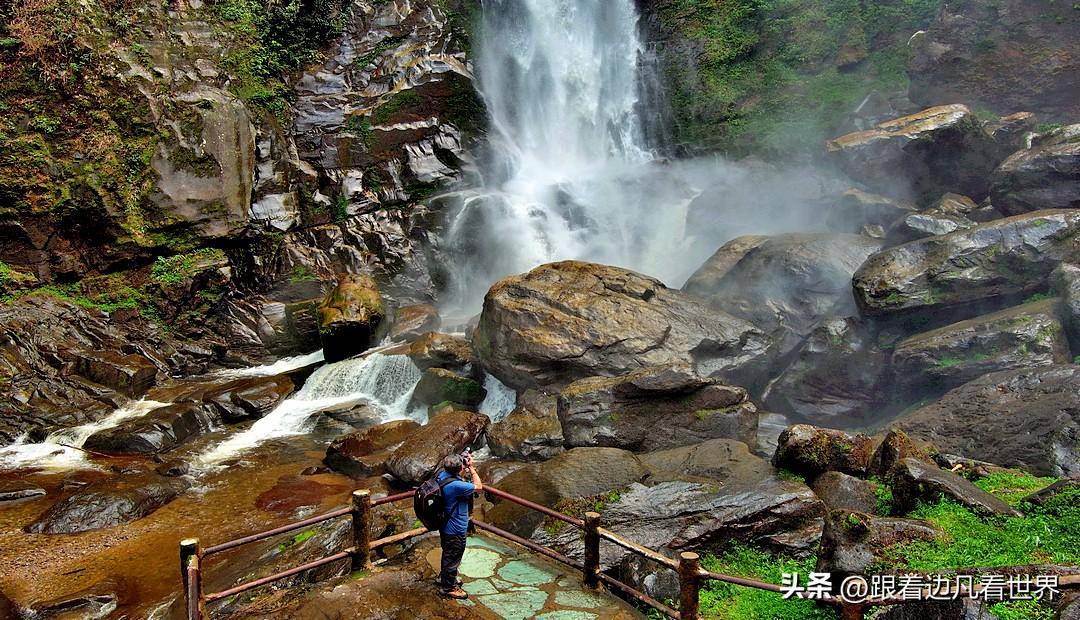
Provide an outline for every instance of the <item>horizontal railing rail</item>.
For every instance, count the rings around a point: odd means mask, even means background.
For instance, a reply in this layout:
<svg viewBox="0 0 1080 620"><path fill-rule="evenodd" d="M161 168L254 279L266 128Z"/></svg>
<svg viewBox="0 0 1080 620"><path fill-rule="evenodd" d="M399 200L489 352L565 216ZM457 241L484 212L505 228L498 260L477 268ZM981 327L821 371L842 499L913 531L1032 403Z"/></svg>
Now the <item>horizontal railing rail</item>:
<svg viewBox="0 0 1080 620"><path fill-rule="evenodd" d="M181 572L188 620L201 620L206 617L205 604L245 592L329 564L351 559L353 570L368 569L372 551L428 534L429 529L422 527L372 540L370 536L372 508L410 499L414 490L372 499L368 489L353 491L351 505L311 518L211 546L203 549L197 538L183 539L180 544ZM783 586L750 578L723 574L702 569L698 553L682 552L677 559L628 540L601 526L601 514L587 511L583 519L568 515L492 487L484 486L484 494L513 503L573 526L583 532L583 561L576 560L560 552L479 519L472 519L475 528L512 542L533 552L582 572L584 584L593 590L605 585L671 618L682 620L698 620L700 607L699 598L701 587L710 580L783 594L787 591ZM335 554L267 576L242 583L218 592L203 593L202 562L209 556L345 516L352 519L352 546ZM600 541L607 542L678 573L680 585L678 610L601 571ZM843 620L862 619L869 608L918 602L909 598L868 598L864 600L847 600L840 596L825 594L813 600L838 607ZM1065 575L1058 578L1059 587L1080 587L1080 575ZM955 596L972 596L982 591L982 586L956 589Z"/></svg>

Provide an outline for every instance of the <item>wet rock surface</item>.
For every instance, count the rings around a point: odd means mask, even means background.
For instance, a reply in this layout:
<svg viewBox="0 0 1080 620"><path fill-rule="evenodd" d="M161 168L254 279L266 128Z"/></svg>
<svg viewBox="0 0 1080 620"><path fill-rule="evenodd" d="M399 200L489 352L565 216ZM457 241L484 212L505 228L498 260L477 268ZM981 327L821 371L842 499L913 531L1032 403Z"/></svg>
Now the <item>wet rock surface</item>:
<svg viewBox="0 0 1080 620"><path fill-rule="evenodd" d="M881 242L859 235L819 234L787 234L768 238L751 248L707 290L699 278L693 287L695 294L702 296L714 307L750 322L770 334L778 348L777 355L784 355L799 344L823 319L853 315L857 311L851 291L851 276L867 258L883 247ZM715 272L720 266L712 266L705 269ZM723 255L719 255L720 262L728 259Z"/></svg>
<svg viewBox="0 0 1080 620"><path fill-rule="evenodd" d="M762 397L764 408L811 423L832 427L864 424L874 416L885 397L883 391L888 379L885 362L886 354L877 345L867 323L853 318L827 319L810 334L788 366L768 385Z"/></svg>
<svg viewBox="0 0 1080 620"><path fill-rule="evenodd" d="M0 503L11 502L38 497L46 495L46 490L38 486L32 484L15 481L4 481L0 483Z"/></svg>
<svg viewBox="0 0 1080 620"><path fill-rule="evenodd" d="M991 198L996 208L1006 215L1013 215L1043 209L1080 208L1080 126L1075 125L1057 130L1062 139L1055 139L1052 133L1044 142L1014 153L994 172Z"/></svg>
<svg viewBox="0 0 1080 620"><path fill-rule="evenodd" d="M1021 305L909 337L896 344L892 358L892 366L898 390L906 394L940 393L983 375L1002 370L1040 367L1066 363L1070 360L1069 347L1059 316L1060 300L1054 298Z"/></svg>
<svg viewBox="0 0 1080 620"><path fill-rule="evenodd" d="M777 447L772 459L773 465L812 479L827 471L835 471L857 476L866 473L875 448L874 439L862 434L849 434L841 431L799 424L787 428L779 437Z"/></svg>
<svg viewBox="0 0 1080 620"><path fill-rule="evenodd" d="M832 511L838 510L870 514L875 514L879 513L874 483L835 471L830 471L818 476L811 487L817 497Z"/></svg>
<svg viewBox="0 0 1080 620"><path fill-rule="evenodd" d="M394 448L420 429L421 425L411 420L400 420L381 424L335 439L327 449L324 462L335 470L355 478L360 478L382 474L385 470L387 461L393 452Z"/></svg>
<svg viewBox="0 0 1080 620"><path fill-rule="evenodd" d="M288 375L276 375L269 377L263 377L237 380L213 389L203 395L202 399L214 408L223 421L230 423L263 417L294 392L295 384Z"/></svg>
<svg viewBox="0 0 1080 620"><path fill-rule="evenodd" d="M1080 455L1077 451L1080 423L1077 417L1080 395L1075 388L1080 376L1080 365L1057 365L1037 369L1004 371L980 377L949 392L936 402L901 416L892 425L919 439L932 443L942 451L1045 475L1067 476L1080 474Z"/></svg>
<svg viewBox="0 0 1080 620"><path fill-rule="evenodd" d="M567 447L603 446L645 451L690 444L713 438L729 438L752 443L757 434L757 410L748 400L744 389L725 385L715 380L700 377L686 365L670 365L642 369L616 377L593 377L573 382L558 394L558 413Z"/></svg>
<svg viewBox="0 0 1080 620"><path fill-rule="evenodd" d="M833 573L841 579L849 575L868 574L874 565L882 562L884 553L889 546L916 541L933 541L943 534L928 522L918 520L889 517L879 517L848 510L836 510L829 513L821 542L821 549L818 555L817 571Z"/></svg>
<svg viewBox="0 0 1080 620"><path fill-rule="evenodd" d="M447 455L460 453L466 446L472 446L486 429L491 420L486 416L466 411L449 409L434 414L425 426L409 436L392 454L386 464L387 471L406 484L418 484L432 474Z"/></svg>
<svg viewBox="0 0 1080 620"><path fill-rule="evenodd" d="M898 510L904 512L914 509L920 500L934 501L940 497L946 497L978 513L990 515L1020 516L1019 511L958 475L914 458L907 458L897 463L890 472L889 476L892 481L894 502Z"/></svg>
<svg viewBox="0 0 1080 620"><path fill-rule="evenodd" d="M388 331L387 337L394 341L412 341L426 333L436 331L441 323L441 319L436 308L430 304L416 304L397 308L393 313L393 318Z"/></svg>
<svg viewBox="0 0 1080 620"><path fill-rule="evenodd" d="M425 370L413 393L413 401L426 405L435 405L445 402L455 403L468 408L475 408L487 397L487 391L476 381L468 377L461 376L453 371L441 368L430 368Z"/></svg>
<svg viewBox="0 0 1080 620"><path fill-rule="evenodd" d="M946 308L961 309L969 314L977 309L976 302L1004 297L1019 298L1045 290L1048 276L1062 260L1080 252L1080 217L1074 209L1035 212L991 222L945 235L915 241L885 250L869 258L854 275L853 284L856 298L863 315L877 317L918 310L928 312Z"/></svg>
<svg viewBox="0 0 1080 620"><path fill-rule="evenodd" d="M821 531L822 504L804 484L779 479L767 462L749 453L745 445L735 441L719 439L691 446L646 454L639 458L650 474L643 482L634 482L614 493L601 494L605 527L624 538L669 555L685 549L700 549L732 540L803 554L815 544ZM580 537L569 531L552 532L546 528L534 533L534 538L555 544L571 557L581 557ZM615 567L629 557L623 549L610 546L602 548L601 561L603 568Z"/></svg>
<svg viewBox="0 0 1080 620"><path fill-rule="evenodd" d="M136 419L124 422L117 426L95 433L88 438L84 445L86 449L109 454L151 454L165 452L211 429L217 418L208 407L195 403L185 402L162 407Z"/></svg>
<svg viewBox="0 0 1080 620"><path fill-rule="evenodd" d="M984 132L979 121L966 106L954 104L930 108L908 116L883 122L868 130L842 136L828 142L827 149L829 154L849 176L868 185L876 191L906 197L936 197L945 192L957 192L979 200L988 193L988 175L999 162L997 151L989 135Z"/></svg>
<svg viewBox="0 0 1080 620"><path fill-rule="evenodd" d="M543 461L551 458L563 450L564 442L563 431L558 414L558 397L554 394L543 393L536 390L528 390L518 400L517 406L501 420L492 424L487 433L488 442L493 454L500 457L528 461Z"/></svg>
<svg viewBox="0 0 1080 620"><path fill-rule="evenodd" d="M560 387L583 377L616 375L647 366L676 362L691 363L700 374L734 380L766 362L769 342L765 334L747 322L711 309L683 293L666 288L661 282L620 268L570 261L542 266L524 275L504 279L489 290L474 338L474 347L487 370L509 386L520 389L539 386Z"/></svg>
<svg viewBox="0 0 1080 620"><path fill-rule="evenodd" d="M174 499L190 487L190 482L181 478L168 478L150 474L135 474L114 480L93 483L82 488L69 497L55 504L25 529L31 533L58 534L69 534L116 526L145 517Z"/></svg>

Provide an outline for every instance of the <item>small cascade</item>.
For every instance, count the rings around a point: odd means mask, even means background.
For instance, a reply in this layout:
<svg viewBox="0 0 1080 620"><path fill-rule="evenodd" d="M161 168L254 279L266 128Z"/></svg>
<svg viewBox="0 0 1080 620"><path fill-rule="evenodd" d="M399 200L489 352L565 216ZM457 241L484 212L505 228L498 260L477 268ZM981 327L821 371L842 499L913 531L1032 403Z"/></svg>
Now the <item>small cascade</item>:
<svg viewBox="0 0 1080 620"><path fill-rule="evenodd" d="M93 434L106 429L115 427L128 420L141 417L154 410L168 405L168 403L150 400L139 400L130 402L99 421L89 423L56 431L47 436L44 441L36 443L27 443L25 437L8 446L0 448L0 468L16 469L30 467L48 469L75 469L93 467L86 459L86 453L80 449Z"/></svg>
<svg viewBox="0 0 1080 620"><path fill-rule="evenodd" d="M488 394L479 407L479 413L486 415L494 422L498 422L508 415L516 406L517 395L515 391L507 386L490 374L486 374L483 385Z"/></svg>
<svg viewBox="0 0 1080 620"><path fill-rule="evenodd" d="M282 358L270 364L246 368L220 370L212 376L216 377L234 379L272 376L286 373L323 362L325 358L322 349L305 355Z"/></svg>
<svg viewBox="0 0 1080 620"><path fill-rule="evenodd" d="M351 404L368 403L382 412L382 422L409 417L408 407L414 390L421 377L421 370L406 356L373 352L365 356L326 365L314 372L301 389L248 429L229 438L198 457L195 462L204 466L212 466L234 457L271 439L301 434L309 430L311 419L314 413Z"/></svg>

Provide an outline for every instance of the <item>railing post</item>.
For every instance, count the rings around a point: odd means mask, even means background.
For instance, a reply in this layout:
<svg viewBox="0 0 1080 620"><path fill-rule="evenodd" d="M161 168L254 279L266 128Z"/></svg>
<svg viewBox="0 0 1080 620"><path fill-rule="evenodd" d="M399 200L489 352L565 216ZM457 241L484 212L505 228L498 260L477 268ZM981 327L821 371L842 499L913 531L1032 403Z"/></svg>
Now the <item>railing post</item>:
<svg viewBox="0 0 1080 620"><path fill-rule="evenodd" d="M680 584L680 620L699 620L699 589L701 580L700 571L700 559L698 553L688 552L682 552L680 556L679 570Z"/></svg>
<svg viewBox="0 0 1080 620"><path fill-rule="evenodd" d="M584 583L588 588L595 589L599 587L600 557L600 552L599 548L600 540L599 530L601 515L595 512L586 512L584 516Z"/></svg>
<svg viewBox="0 0 1080 620"><path fill-rule="evenodd" d="M361 489L353 492L352 497L352 520L353 540L355 551L352 564L352 571L366 570L370 559L370 530L371 504L370 491L366 489Z"/></svg>
<svg viewBox="0 0 1080 620"><path fill-rule="evenodd" d="M184 586L184 593L187 616L187 620L202 620L204 616L204 602L202 594L201 571L201 561L202 553L198 537L180 540L180 564L181 574Z"/></svg>

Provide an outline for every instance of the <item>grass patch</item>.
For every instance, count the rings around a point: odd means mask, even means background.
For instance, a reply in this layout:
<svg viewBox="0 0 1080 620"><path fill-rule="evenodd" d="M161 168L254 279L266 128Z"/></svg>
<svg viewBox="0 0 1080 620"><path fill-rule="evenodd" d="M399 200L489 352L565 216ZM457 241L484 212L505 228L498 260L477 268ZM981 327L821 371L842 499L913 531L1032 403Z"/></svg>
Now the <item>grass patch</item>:
<svg viewBox="0 0 1080 620"><path fill-rule="evenodd" d="M962 364L963 360L959 358L953 357L944 357L939 360L936 364L937 367L942 368L949 368L958 366Z"/></svg>
<svg viewBox="0 0 1080 620"><path fill-rule="evenodd" d="M191 277L204 265L225 260L225 255L221 250L210 248L204 248L193 252L166 257L158 257L151 269L151 280L167 288L184 283Z"/></svg>
<svg viewBox="0 0 1080 620"><path fill-rule="evenodd" d="M1037 293L1030 296L1024 300L1024 303L1032 303L1045 300L1050 299L1054 297L1051 293Z"/></svg>
<svg viewBox="0 0 1080 620"><path fill-rule="evenodd" d="M878 514L885 516L892 514L894 500L892 488L878 477L874 476L867 480L872 483L876 501L876 507Z"/></svg>
<svg viewBox="0 0 1080 620"><path fill-rule="evenodd" d="M1006 602L998 603L990 606L990 612L1000 620L1052 620L1056 617L1053 609L1042 605L1037 600L1022 600L1024 601Z"/></svg>
<svg viewBox="0 0 1080 620"><path fill-rule="evenodd" d="M722 620L831 620L837 617L834 611L807 600L784 600L778 593L742 587L710 580L701 592L701 610L704 617ZM797 559L771 555L761 551L740 545L733 545L719 555L706 555L701 562L706 569L732 575L758 579L779 584L784 573L798 573L804 577L815 569L815 558Z"/></svg>
<svg viewBox="0 0 1080 620"><path fill-rule="evenodd" d="M947 500L919 506L910 516L932 522L944 531L943 539L932 542L915 542L894 547L886 552L887 569L907 569L931 571L974 566L1000 566L1047 563L1072 565L1080 562L1080 489L1069 489L1058 494L1039 507L1027 504L1020 507L1027 512L1023 517L1002 517L983 519L959 504ZM982 488L1015 505L1025 496L1051 483L1052 479L1035 477L1019 473L998 473L975 482Z"/></svg>

